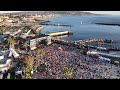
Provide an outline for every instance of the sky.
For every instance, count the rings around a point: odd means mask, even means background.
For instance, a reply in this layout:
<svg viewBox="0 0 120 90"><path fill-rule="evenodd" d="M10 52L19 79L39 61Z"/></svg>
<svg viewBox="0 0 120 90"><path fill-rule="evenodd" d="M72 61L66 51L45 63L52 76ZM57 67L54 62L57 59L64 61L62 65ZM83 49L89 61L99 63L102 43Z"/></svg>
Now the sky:
<svg viewBox="0 0 120 90"><path fill-rule="evenodd" d="M116 15L120 15L120 11L87 11L89 12L99 14L105 14Z"/></svg>
<svg viewBox="0 0 120 90"><path fill-rule="evenodd" d="M105 14L116 15L120 15L120 11L86 11L89 12L99 14ZM17 12L21 12L19 11L0 11L0 13L8 13Z"/></svg>

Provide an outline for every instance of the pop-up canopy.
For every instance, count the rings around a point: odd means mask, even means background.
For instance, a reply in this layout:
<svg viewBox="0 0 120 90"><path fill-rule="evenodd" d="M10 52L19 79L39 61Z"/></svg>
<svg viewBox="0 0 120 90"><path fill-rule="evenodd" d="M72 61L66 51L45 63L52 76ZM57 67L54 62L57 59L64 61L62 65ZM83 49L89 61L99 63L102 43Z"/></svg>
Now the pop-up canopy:
<svg viewBox="0 0 120 90"><path fill-rule="evenodd" d="M10 48L9 58L10 57L13 55L15 59L16 58L19 57L19 54L12 48Z"/></svg>

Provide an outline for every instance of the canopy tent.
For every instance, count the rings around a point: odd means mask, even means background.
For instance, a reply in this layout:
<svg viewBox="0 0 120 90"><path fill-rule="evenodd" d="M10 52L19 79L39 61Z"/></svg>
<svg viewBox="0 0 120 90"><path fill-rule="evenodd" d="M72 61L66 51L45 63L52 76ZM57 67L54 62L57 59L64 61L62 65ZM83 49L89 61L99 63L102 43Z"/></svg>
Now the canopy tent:
<svg viewBox="0 0 120 90"><path fill-rule="evenodd" d="M12 48L10 48L9 58L10 57L13 55L15 59L16 58L19 57L19 54Z"/></svg>
<svg viewBox="0 0 120 90"><path fill-rule="evenodd" d="M23 35L21 35L22 38L26 38L31 31L30 29L28 32Z"/></svg>
<svg viewBox="0 0 120 90"><path fill-rule="evenodd" d="M14 36L22 31L23 30L19 30L11 34L10 35Z"/></svg>
<svg viewBox="0 0 120 90"><path fill-rule="evenodd" d="M111 61L111 59L100 56L99 59L109 61Z"/></svg>
<svg viewBox="0 0 120 90"><path fill-rule="evenodd" d="M16 75L21 74L22 74L22 70L20 71L16 71L15 73Z"/></svg>
<svg viewBox="0 0 120 90"><path fill-rule="evenodd" d="M93 55L97 55L98 53L99 52L92 51L88 51L87 54L91 55L89 54Z"/></svg>
<svg viewBox="0 0 120 90"><path fill-rule="evenodd" d="M97 49L103 50L107 50L107 48L101 47L97 47Z"/></svg>
<svg viewBox="0 0 120 90"><path fill-rule="evenodd" d="M120 62L118 61L114 61L114 63L119 64Z"/></svg>

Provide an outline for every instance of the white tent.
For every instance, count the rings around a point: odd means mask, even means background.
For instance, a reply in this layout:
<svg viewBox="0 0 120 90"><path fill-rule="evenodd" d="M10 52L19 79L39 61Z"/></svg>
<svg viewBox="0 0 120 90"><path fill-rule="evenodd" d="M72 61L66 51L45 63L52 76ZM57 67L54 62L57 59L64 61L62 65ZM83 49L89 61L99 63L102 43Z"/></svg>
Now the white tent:
<svg viewBox="0 0 120 90"><path fill-rule="evenodd" d="M22 38L26 38L31 31L30 29L28 32L23 35L21 35Z"/></svg>
<svg viewBox="0 0 120 90"><path fill-rule="evenodd" d="M103 50L107 50L107 48L101 47L97 47L97 49Z"/></svg>
<svg viewBox="0 0 120 90"><path fill-rule="evenodd" d="M10 48L9 58L10 57L13 55L15 58L19 57L19 55L13 48Z"/></svg>
<svg viewBox="0 0 120 90"><path fill-rule="evenodd" d="M14 36L22 31L23 30L19 30L15 32L10 35Z"/></svg>
<svg viewBox="0 0 120 90"><path fill-rule="evenodd" d="M94 55L98 54L98 52L92 51L88 51L87 54L90 55Z"/></svg>
<svg viewBox="0 0 120 90"><path fill-rule="evenodd" d="M100 56L99 59L109 61L111 61L111 59Z"/></svg>
<svg viewBox="0 0 120 90"><path fill-rule="evenodd" d="M12 55L12 53L11 50L8 56L9 57L13 56Z"/></svg>
<svg viewBox="0 0 120 90"><path fill-rule="evenodd" d="M15 73L16 75L21 74L22 74L22 70L20 71L16 71Z"/></svg>

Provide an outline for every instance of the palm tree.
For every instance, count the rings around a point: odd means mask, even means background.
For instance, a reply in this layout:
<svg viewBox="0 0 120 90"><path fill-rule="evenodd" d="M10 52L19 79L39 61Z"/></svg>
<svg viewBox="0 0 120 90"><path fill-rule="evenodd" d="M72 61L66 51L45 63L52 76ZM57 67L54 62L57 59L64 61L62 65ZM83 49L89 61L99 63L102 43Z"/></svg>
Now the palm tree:
<svg viewBox="0 0 120 90"><path fill-rule="evenodd" d="M39 48L37 51L36 57L37 55L38 65L40 64L40 62L39 58L44 55L44 51L43 53Z"/></svg>
<svg viewBox="0 0 120 90"><path fill-rule="evenodd" d="M10 47L14 48L15 40L14 42L14 37L13 37L9 35L7 40L9 45L10 45Z"/></svg>
<svg viewBox="0 0 120 90"><path fill-rule="evenodd" d="M25 49L27 52L28 48L28 42L26 41L24 43Z"/></svg>
<svg viewBox="0 0 120 90"><path fill-rule="evenodd" d="M28 68L29 66L30 70L32 70L33 64L33 60L34 60L33 56L25 55L24 56L23 62L27 65Z"/></svg>
<svg viewBox="0 0 120 90"><path fill-rule="evenodd" d="M4 27L2 27L1 32L3 35L6 31L6 28Z"/></svg>
<svg viewBox="0 0 120 90"><path fill-rule="evenodd" d="M40 56L41 58L44 54L44 52L42 52L39 48L37 51L36 57L37 63L37 68L40 64Z"/></svg>
<svg viewBox="0 0 120 90"><path fill-rule="evenodd" d="M37 57L40 57L41 55L41 50L39 48L37 51Z"/></svg>

